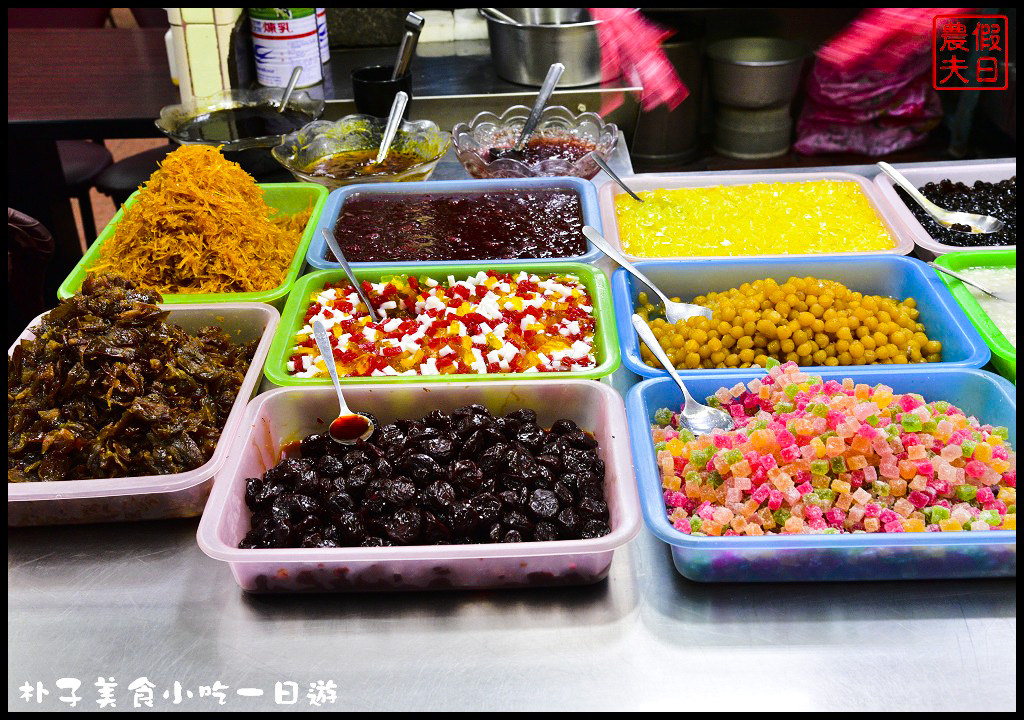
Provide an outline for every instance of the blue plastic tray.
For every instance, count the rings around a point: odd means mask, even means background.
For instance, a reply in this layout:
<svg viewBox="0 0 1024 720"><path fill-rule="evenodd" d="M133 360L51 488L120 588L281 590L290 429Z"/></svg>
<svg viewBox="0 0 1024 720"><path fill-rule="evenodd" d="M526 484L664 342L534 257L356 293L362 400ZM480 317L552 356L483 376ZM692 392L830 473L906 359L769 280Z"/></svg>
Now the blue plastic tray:
<svg viewBox="0 0 1024 720"><path fill-rule="evenodd" d="M981 368L992 357L989 348L936 273L920 260L896 255L871 255L851 258L833 256L777 259L716 259L712 261L657 261L636 263L637 267L669 297L680 297L684 302L710 291L721 291L737 287L743 283L770 277L781 282L792 276L810 276L837 281L858 292L894 297L901 300L914 296L929 338L943 343L943 362L930 365ZM668 377L664 370L650 367L641 358L638 338L629 321L635 307L637 294L646 287L620 267L613 273L612 290L617 326L622 349L623 364L631 371L644 377ZM750 371L744 369L680 370L681 375L712 372L722 377L723 382ZM857 365L858 372L891 373L893 365ZM825 366L808 366L807 370L822 370Z"/></svg>
<svg viewBox="0 0 1024 720"><path fill-rule="evenodd" d="M732 537L694 537L675 530L668 521L650 430L655 411L662 407L679 408L683 395L670 378L648 379L634 386L627 395L626 404L636 476L645 523L655 536L669 544L676 570L689 579L706 582L835 581L1016 576L1016 531ZM1008 427L1011 446L1016 447L1016 389L1005 379L983 370L930 366L901 366L897 372L867 373L861 368L832 368L814 373L826 379L850 377L858 382L889 385L897 392L919 392L927 401L947 400L984 423ZM702 400L721 387L764 376L750 371L727 378L707 371L686 377L686 385L695 398Z"/></svg>
<svg viewBox="0 0 1024 720"><path fill-rule="evenodd" d="M601 230L600 212L598 207L596 189L591 182L576 177L544 177L536 178L483 179L397 183L372 183L345 186L332 191L322 212L306 255L306 263L313 269L337 269L341 264L325 260L328 248L321 229L332 233L345 199L354 194L476 194L492 191L555 189L577 192L581 199L584 223ZM583 255L560 258L513 258L486 260L443 261L447 265L479 264L483 262L580 262L591 264L603 254L587 241L588 252ZM410 258L402 262L352 263L367 267L385 267L406 265L417 260Z"/></svg>

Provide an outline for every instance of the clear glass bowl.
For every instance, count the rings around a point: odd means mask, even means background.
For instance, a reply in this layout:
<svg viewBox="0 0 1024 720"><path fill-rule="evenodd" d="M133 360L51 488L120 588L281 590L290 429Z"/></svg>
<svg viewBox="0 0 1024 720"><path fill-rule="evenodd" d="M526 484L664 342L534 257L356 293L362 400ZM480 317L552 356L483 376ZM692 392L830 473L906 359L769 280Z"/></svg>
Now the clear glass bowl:
<svg viewBox="0 0 1024 720"><path fill-rule="evenodd" d="M186 139L178 133L179 128L192 119L218 110L265 105L278 110L283 89L279 88L231 89L205 97L195 98L183 103L163 107L155 124L162 132L179 144L209 144ZM312 122L321 116L325 106L324 100L311 97L306 91L294 91L288 103L288 108L307 115ZM280 143L283 136L279 134L245 138L219 143L225 151L238 151L256 148L270 148Z"/></svg>
<svg viewBox="0 0 1024 720"><path fill-rule="evenodd" d="M594 154L607 161L616 147L618 136L617 125L606 122L594 112L575 114L563 106L549 106L545 108L531 139L542 138L552 141L577 139L593 144L595 149L573 163L561 158L551 158L528 164L518 159L507 157L489 160L491 148L508 148L515 145L531 109L521 104L508 109L500 116L487 112L480 113L468 123L457 123L452 132L456 155L469 174L476 178L571 176L590 179L600 171L593 159Z"/></svg>
<svg viewBox="0 0 1024 720"><path fill-rule="evenodd" d="M420 159L417 163L398 173L375 175L356 175L345 177L309 174L310 167L319 160L339 153L360 150L377 149L381 141L386 119L354 114L335 121L316 121L283 138L282 143L272 150L273 157L299 180L321 184L332 190L343 185L374 182L419 181L428 179L439 161L446 153L451 143L451 134L441 131L435 123L425 120L403 122L393 141L392 150L413 153Z"/></svg>

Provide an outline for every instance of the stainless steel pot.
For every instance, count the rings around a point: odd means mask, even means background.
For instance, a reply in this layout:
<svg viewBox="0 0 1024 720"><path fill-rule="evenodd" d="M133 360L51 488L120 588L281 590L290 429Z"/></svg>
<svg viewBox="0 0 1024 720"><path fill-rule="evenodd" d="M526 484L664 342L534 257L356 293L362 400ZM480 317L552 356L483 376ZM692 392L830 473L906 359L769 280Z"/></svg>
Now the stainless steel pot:
<svg viewBox="0 0 1024 720"><path fill-rule="evenodd" d="M600 49L598 44L596 28L598 21L591 20L588 10L581 8L496 8L501 12L516 20L518 24L507 23L481 10L480 14L487 20L491 53L496 73L503 79L519 84L540 87L551 63L562 62L566 67L558 87L575 87L600 83Z"/></svg>
<svg viewBox="0 0 1024 720"><path fill-rule="evenodd" d="M758 109L788 104L796 93L806 52L800 45L780 38L739 38L716 42L709 46L707 52L710 63L712 89L715 100L722 104L737 108Z"/></svg>

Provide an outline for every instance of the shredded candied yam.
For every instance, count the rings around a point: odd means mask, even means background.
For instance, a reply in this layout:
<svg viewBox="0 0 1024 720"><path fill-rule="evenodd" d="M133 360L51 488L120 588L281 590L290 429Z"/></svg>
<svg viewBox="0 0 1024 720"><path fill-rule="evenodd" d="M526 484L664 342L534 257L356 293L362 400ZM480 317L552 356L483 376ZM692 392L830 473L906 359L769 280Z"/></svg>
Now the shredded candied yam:
<svg viewBox="0 0 1024 720"><path fill-rule="evenodd" d="M120 272L143 288L164 293L197 293L254 292L271 290L283 284L312 209L282 217L264 201L262 188L236 163L226 160L218 148L204 145L184 145L168 155L144 186L133 206L125 209L113 235L106 240L99 261L90 269L94 272Z"/></svg>

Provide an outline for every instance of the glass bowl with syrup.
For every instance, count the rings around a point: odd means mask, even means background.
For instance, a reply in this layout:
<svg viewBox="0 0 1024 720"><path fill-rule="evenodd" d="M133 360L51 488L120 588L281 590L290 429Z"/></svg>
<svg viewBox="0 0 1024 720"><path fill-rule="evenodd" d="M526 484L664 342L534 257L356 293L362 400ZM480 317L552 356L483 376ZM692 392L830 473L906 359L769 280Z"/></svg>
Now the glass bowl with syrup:
<svg viewBox="0 0 1024 720"><path fill-rule="evenodd" d="M267 175L279 170L270 153L270 149L279 144L284 136L299 129L320 117L325 107L324 101L310 96L306 91L294 91L284 111L280 112L280 103L284 90L280 87L230 90L164 107L155 123L164 134L179 144L203 144L220 146L226 158L239 163L246 170L256 176Z"/></svg>
<svg viewBox="0 0 1024 720"><path fill-rule="evenodd" d="M593 159L595 155L608 162L618 143L618 127L592 112L574 113L564 106L549 106L545 108L535 130L521 151L514 151L514 147L531 110L522 104L511 107L499 116L489 112L480 113L467 123L459 123L453 128L452 135L457 158L471 176L477 178L496 178L570 176L591 179L601 170Z"/></svg>
<svg viewBox="0 0 1024 720"><path fill-rule="evenodd" d="M274 159L293 174L296 179L321 184L332 190L345 185L372 182L423 181L429 178L440 160L447 152L451 142L451 135L429 120L404 121L399 128L387 157L379 164L375 162L387 119L354 113L335 121L318 120L283 138L281 143L271 151Z"/></svg>

